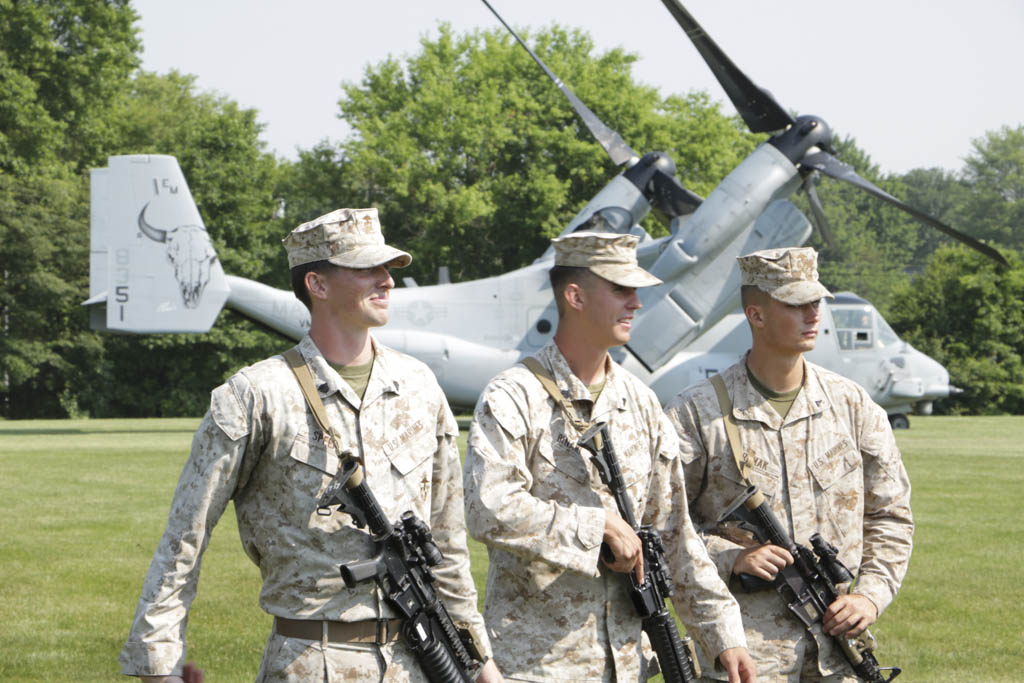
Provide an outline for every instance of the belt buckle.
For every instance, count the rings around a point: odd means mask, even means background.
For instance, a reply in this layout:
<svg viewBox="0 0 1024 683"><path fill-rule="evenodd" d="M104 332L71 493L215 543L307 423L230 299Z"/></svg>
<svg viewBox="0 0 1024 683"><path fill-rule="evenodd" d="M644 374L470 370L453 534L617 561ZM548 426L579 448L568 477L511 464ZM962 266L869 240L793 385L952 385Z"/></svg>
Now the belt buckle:
<svg viewBox="0 0 1024 683"><path fill-rule="evenodd" d="M378 619L376 622L376 639L375 644L379 646L384 645L388 642L388 628L389 620L385 619Z"/></svg>

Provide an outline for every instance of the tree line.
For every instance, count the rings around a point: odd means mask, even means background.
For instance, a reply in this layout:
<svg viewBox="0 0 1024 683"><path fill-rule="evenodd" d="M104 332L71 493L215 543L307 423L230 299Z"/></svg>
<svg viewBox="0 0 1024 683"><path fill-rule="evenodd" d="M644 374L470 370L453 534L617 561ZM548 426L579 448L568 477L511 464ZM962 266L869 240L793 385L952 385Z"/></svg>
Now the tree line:
<svg viewBox="0 0 1024 683"><path fill-rule="evenodd" d="M297 224L342 206L378 206L387 239L415 255L408 273L422 283L433 282L439 266L448 266L454 281L495 275L530 263L599 189L618 172L558 92L515 41L498 29L458 34L442 23L411 57L366 66L361 81L342 85L338 113L353 132L343 141L322 140L290 162L266 152L258 111L196 88L194 76L174 72L158 74L141 70L137 15L128 0L65 0L28 3L0 0L0 415L9 418L201 415L210 389L240 367L286 348L288 341L226 309L208 335L107 335L91 332L82 302L88 297L89 237L89 168L105 166L110 155L152 153L176 155L226 271L288 289L287 263L280 239ZM976 139L962 170L916 169L901 175L884 174L850 136L837 141L840 157L871 182L959 229L999 247L1013 264L1002 270L848 185L822 179L817 186L834 236L830 245L813 236L810 243L821 250L821 278L834 291L851 290L873 302L902 337L946 366L963 394L937 403L937 411L968 413L1024 413L1024 272L1019 255L1024 243L1024 125L1016 123ZM665 95L633 79L633 55L618 49L598 53L586 32L556 26L527 36L542 59L605 121L639 151L668 151L685 186L704 196L761 141L703 91ZM652 216L645 226L653 235L665 234L664 225Z"/></svg>

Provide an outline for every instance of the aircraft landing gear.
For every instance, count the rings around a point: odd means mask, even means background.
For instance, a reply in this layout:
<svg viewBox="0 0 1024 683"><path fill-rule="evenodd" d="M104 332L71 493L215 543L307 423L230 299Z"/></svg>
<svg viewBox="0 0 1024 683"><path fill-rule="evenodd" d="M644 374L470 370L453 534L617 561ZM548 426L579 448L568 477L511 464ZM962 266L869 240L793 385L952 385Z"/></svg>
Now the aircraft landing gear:
<svg viewBox="0 0 1024 683"><path fill-rule="evenodd" d="M909 429L910 425L909 419L907 415L901 413L899 414L892 414L888 416L892 430L903 429Z"/></svg>

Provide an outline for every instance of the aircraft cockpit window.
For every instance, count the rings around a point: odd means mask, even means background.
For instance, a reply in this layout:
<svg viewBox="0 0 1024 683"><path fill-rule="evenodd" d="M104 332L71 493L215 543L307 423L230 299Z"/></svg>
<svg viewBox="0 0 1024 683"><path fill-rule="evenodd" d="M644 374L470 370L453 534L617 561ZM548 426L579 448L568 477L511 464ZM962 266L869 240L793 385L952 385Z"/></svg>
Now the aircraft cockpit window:
<svg viewBox="0 0 1024 683"><path fill-rule="evenodd" d="M844 329L872 329L870 310L861 309L845 310L832 310L833 316L837 328Z"/></svg>
<svg viewBox="0 0 1024 683"><path fill-rule="evenodd" d="M835 324L838 343L842 350L848 350L872 348L874 344L874 331L872 309L863 307L847 309L833 308L832 313Z"/></svg>
<svg viewBox="0 0 1024 683"><path fill-rule="evenodd" d="M880 316L878 316L878 337L881 345L886 346L898 343L900 340L898 336L885 320Z"/></svg>

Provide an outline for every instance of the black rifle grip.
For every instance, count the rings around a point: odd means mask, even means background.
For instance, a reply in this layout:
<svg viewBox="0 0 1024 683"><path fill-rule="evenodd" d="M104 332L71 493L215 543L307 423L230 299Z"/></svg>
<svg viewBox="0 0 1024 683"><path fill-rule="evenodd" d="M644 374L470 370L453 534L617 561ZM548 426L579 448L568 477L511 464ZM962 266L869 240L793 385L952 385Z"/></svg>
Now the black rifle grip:
<svg viewBox="0 0 1024 683"><path fill-rule="evenodd" d="M392 527L385 514L365 480L365 472L361 466L355 463L355 469L350 478L345 482L345 487L365 516L367 525L372 534L377 537L388 535L391 531Z"/></svg>
<svg viewBox="0 0 1024 683"><path fill-rule="evenodd" d="M770 581L745 573L739 573L737 577L744 592L750 593L763 591L774 587L774 582Z"/></svg>

